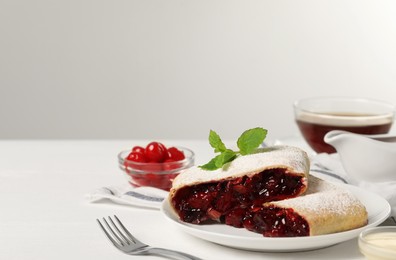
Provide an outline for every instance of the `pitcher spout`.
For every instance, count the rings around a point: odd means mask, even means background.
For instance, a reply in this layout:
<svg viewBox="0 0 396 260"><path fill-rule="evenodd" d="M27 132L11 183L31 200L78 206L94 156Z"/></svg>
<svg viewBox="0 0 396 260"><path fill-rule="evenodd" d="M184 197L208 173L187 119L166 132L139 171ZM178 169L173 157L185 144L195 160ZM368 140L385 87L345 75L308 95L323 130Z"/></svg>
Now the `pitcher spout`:
<svg viewBox="0 0 396 260"><path fill-rule="evenodd" d="M347 136L350 134L352 134L351 132L340 130L335 130L328 132L324 137L324 141L329 144L333 146L335 146L339 143Z"/></svg>

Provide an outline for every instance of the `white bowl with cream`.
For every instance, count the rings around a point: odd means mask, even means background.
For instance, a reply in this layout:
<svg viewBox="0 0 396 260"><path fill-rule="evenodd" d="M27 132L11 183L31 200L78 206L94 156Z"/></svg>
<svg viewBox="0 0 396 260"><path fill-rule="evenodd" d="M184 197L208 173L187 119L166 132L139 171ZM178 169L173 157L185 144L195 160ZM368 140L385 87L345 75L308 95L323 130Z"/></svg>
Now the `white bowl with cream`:
<svg viewBox="0 0 396 260"><path fill-rule="evenodd" d="M392 260L396 259L396 226L382 226L380 227L375 227L366 229L360 234L358 242L360 251L367 259L384 260Z"/></svg>

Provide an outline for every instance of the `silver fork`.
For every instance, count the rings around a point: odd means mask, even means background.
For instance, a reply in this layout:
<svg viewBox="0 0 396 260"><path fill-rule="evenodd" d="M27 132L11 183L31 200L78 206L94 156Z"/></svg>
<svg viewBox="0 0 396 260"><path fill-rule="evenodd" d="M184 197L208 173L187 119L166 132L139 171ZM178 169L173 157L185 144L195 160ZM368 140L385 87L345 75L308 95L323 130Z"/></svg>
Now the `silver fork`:
<svg viewBox="0 0 396 260"><path fill-rule="evenodd" d="M115 214L114 216L115 222L113 220L109 215L108 221L103 217L104 226L98 218L97 221L103 231L116 248L125 253L131 255L154 255L163 256L168 258L184 260L201 260L200 258L181 252L162 248L152 247L145 244L134 237L125 227Z"/></svg>

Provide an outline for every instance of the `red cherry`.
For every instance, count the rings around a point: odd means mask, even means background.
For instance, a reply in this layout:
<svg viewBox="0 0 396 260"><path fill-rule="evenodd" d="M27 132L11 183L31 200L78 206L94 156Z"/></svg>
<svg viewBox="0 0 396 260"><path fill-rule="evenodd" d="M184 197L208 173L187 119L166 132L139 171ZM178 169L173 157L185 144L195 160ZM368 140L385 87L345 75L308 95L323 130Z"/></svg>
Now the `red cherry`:
<svg viewBox="0 0 396 260"><path fill-rule="evenodd" d="M142 167L143 170L147 172L153 173L162 171L162 165L160 163L150 162L148 163L143 166Z"/></svg>
<svg viewBox="0 0 396 260"><path fill-rule="evenodd" d="M147 162L147 160L144 154L139 152L132 152L127 156L126 160L129 160L135 162L143 162L141 163Z"/></svg>
<svg viewBox="0 0 396 260"><path fill-rule="evenodd" d="M163 162L167 156L167 152L166 147L162 144L158 142L151 142L146 146L145 153L146 158L151 162Z"/></svg>
<svg viewBox="0 0 396 260"><path fill-rule="evenodd" d="M172 183L173 179L178 175L176 174L159 174L149 173L145 174L135 174L130 176L133 178L132 185L137 186L150 186L169 191L172 185Z"/></svg>
<svg viewBox="0 0 396 260"><path fill-rule="evenodd" d="M147 185L147 181L144 175L142 174L132 174L130 175L132 179L132 184L135 186L145 186Z"/></svg>
<svg viewBox="0 0 396 260"><path fill-rule="evenodd" d="M132 148L132 152L138 152L144 154L145 154L145 148L144 148L140 146L135 146Z"/></svg>
<svg viewBox="0 0 396 260"><path fill-rule="evenodd" d="M184 153L175 147L171 147L167 149L168 158L173 160L174 161L179 161L185 159L185 157Z"/></svg>
<svg viewBox="0 0 396 260"><path fill-rule="evenodd" d="M164 152L164 156L163 161L164 161L169 158L168 156L167 147L163 144L159 142L158 143L159 147L161 147L161 148Z"/></svg>
<svg viewBox="0 0 396 260"><path fill-rule="evenodd" d="M128 156L125 159L124 164L126 168L125 169L127 172L128 174L131 170L135 169L140 170L142 169L141 163L146 163L147 159L146 159L144 154L136 152L130 152Z"/></svg>
<svg viewBox="0 0 396 260"><path fill-rule="evenodd" d="M163 162L163 169L164 171L168 171L180 168L182 166L181 163L176 163L176 161L172 159L168 159Z"/></svg>

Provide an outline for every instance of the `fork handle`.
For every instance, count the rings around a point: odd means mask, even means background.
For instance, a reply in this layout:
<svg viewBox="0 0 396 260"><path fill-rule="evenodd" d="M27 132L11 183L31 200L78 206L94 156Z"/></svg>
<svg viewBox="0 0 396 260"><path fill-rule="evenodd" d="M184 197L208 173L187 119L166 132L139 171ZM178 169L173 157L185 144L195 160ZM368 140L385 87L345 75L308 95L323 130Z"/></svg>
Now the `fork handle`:
<svg viewBox="0 0 396 260"><path fill-rule="evenodd" d="M202 259L189 254L178 251L171 250L162 248L152 247L147 247L145 251L150 254L154 254L155 255L171 257L174 259L181 260L202 260Z"/></svg>

